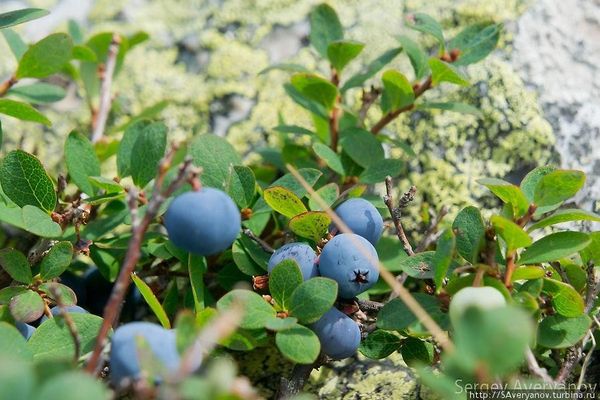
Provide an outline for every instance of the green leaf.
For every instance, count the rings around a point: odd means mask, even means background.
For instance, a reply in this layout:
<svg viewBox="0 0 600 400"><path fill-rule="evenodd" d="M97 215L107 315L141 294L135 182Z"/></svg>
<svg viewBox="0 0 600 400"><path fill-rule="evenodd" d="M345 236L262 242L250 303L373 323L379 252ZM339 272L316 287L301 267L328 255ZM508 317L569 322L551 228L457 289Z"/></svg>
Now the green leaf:
<svg viewBox="0 0 600 400"><path fill-rule="evenodd" d="M73 130L69 135L65 143L64 152L65 161L69 175L73 181L79 188L83 192L89 195L94 195L95 191L93 186L89 179L90 176L95 176L100 175L101 171L100 167L100 163L97 157L92 144L87 137Z"/></svg>
<svg viewBox="0 0 600 400"><path fill-rule="evenodd" d="M445 45L444 35L441 27L439 23L429 15L422 13L416 13L409 18L409 22L408 27L421 32L428 34L432 36L439 42L440 46L440 52L443 53Z"/></svg>
<svg viewBox="0 0 600 400"><path fill-rule="evenodd" d="M22 208L21 217L25 230L41 237L52 238L60 236L62 233L62 229L59 224L52 220L51 216L36 206L27 205Z"/></svg>
<svg viewBox="0 0 600 400"><path fill-rule="evenodd" d="M8 323L0 320L0 336L2 339L0 342L0 354L4 357L7 355L13 355L20 359L29 360L33 357L32 356L26 345L26 340L16 328ZM2 375L2 379L0 381L3 386L3 394L6 394L4 385L5 383L5 375ZM4 397L6 400L12 397Z"/></svg>
<svg viewBox="0 0 600 400"><path fill-rule="evenodd" d="M454 221L452 227L456 236L456 245L458 253L466 260L472 264L476 263L479 252L484 240L485 228L480 212L476 207L470 206L464 208L459 212Z"/></svg>
<svg viewBox="0 0 600 400"><path fill-rule="evenodd" d="M388 112L411 105L415 99L415 95L412 86L406 77L398 71L394 70L387 70L382 74L383 88L381 104L383 112Z"/></svg>
<svg viewBox="0 0 600 400"><path fill-rule="evenodd" d="M559 315L551 315L543 319L539 325L538 332L537 343L543 347L555 349L566 348L576 345L585 335L593 322L586 314L573 318L569 318Z"/></svg>
<svg viewBox="0 0 600 400"><path fill-rule="evenodd" d="M289 317L284 318L274 318L268 321L266 328L273 331L281 331L286 330L292 328L296 326L298 321L297 318Z"/></svg>
<svg viewBox="0 0 600 400"><path fill-rule="evenodd" d="M44 321L36 330L27 343L28 348L33 354L34 360L39 361L62 360L72 360L75 354L75 346L69 329L63 318L54 317ZM69 315L73 321L79 335L81 348L80 353L85 354L93 350L100 327L103 319L92 314L80 313L70 313Z"/></svg>
<svg viewBox="0 0 600 400"><path fill-rule="evenodd" d="M275 317L276 313L275 309L271 306L259 295L249 290L235 289L224 295L217 303L217 308L220 310L231 308L234 304L244 310L244 316L239 326L246 329L256 329L263 328L269 320Z"/></svg>
<svg viewBox="0 0 600 400"><path fill-rule="evenodd" d="M411 337L407 337L403 342L400 351L404 362L409 366L413 368L420 365L430 365L433 363L434 349L432 344L423 340Z"/></svg>
<svg viewBox="0 0 600 400"><path fill-rule="evenodd" d="M543 268L536 266L523 266L516 269L515 270L512 276L512 281L525 280L532 280L541 278L545 276L545 272Z"/></svg>
<svg viewBox="0 0 600 400"><path fill-rule="evenodd" d="M91 62L96 62L97 58L96 54L93 50L88 47L84 45L75 45L72 50L72 58L74 59Z"/></svg>
<svg viewBox="0 0 600 400"><path fill-rule="evenodd" d="M42 82L38 82L32 84L13 87L8 92L9 95L13 95L34 104L46 104L56 102L62 100L66 95L66 91L60 86Z"/></svg>
<svg viewBox="0 0 600 400"><path fill-rule="evenodd" d="M160 161L164 155L167 143L167 127L162 123L158 122L147 125L138 135L132 148L131 157L131 175L135 184L142 188L156 176Z"/></svg>
<svg viewBox="0 0 600 400"><path fill-rule="evenodd" d="M111 179L106 178L101 176L89 176L88 181L94 186L98 188L103 190L108 193L119 193L124 192L124 188L118 183Z"/></svg>
<svg viewBox="0 0 600 400"><path fill-rule="evenodd" d="M367 338L361 342L358 350L365 356L371 359L380 359L385 358L396 351L400 349L401 339L395 334L382 330L375 330L367 336Z"/></svg>
<svg viewBox="0 0 600 400"><path fill-rule="evenodd" d="M32 275L31 268L27 259L21 252L12 248L6 248L1 250L0 251L0 265L10 276L13 280L23 283L28 284L32 283Z"/></svg>
<svg viewBox="0 0 600 400"><path fill-rule="evenodd" d="M227 187L227 191L232 198L240 208L246 208L251 205L256 193L256 181L253 170L248 167L242 166L233 166L230 171Z"/></svg>
<svg viewBox="0 0 600 400"><path fill-rule="evenodd" d="M489 219L496 232L504 241L507 247L507 253L520 248L530 246L532 243L532 239L521 227L510 220L501 216L494 215Z"/></svg>
<svg viewBox="0 0 600 400"><path fill-rule="evenodd" d="M191 143L190 153L196 166L203 168L202 181L203 185L222 189L229 175L229 170L231 165L241 165L241 159L231 144L226 139L209 134L199 136Z"/></svg>
<svg viewBox="0 0 600 400"><path fill-rule="evenodd" d="M17 205L21 207L30 205L38 207L49 212L53 210L56 204L57 198L53 182L48 175L39 160L34 156L21 150L14 150L7 154L0 162L0 183L5 194Z"/></svg>
<svg viewBox="0 0 600 400"><path fill-rule="evenodd" d="M413 256L403 259L400 264L400 269L408 274L408 276L419 279L433 279L435 276L435 268L434 263L435 251L426 251L424 252L418 253Z"/></svg>
<svg viewBox="0 0 600 400"><path fill-rule="evenodd" d="M69 371L53 377L45 382L39 389L38 398L46 400L75 400L84 398L87 400L105 400L111 396L108 390L101 382L90 375L80 371Z"/></svg>
<svg viewBox="0 0 600 400"><path fill-rule="evenodd" d="M318 338L312 330L300 325L297 325L292 328L277 332L275 339L276 344L278 348L285 357L294 362L300 364L311 364L316 360L320 352L320 343Z"/></svg>
<svg viewBox="0 0 600 400"><path fill-rule="evenodd" d="M77 304L77 299L76 295L72 289L66 285L55 282L45 282L38 287L39 290L47 295L47 297L53 301L58 304L59 301L66 306L69 306Z"/></svg>
<svg viewBox="0 0 600 400"><path fill-rule="evenodd" d="M326 145L318 142L314 143L312 148L319 158L325 161L328 167L332 169L335 172L342 176L345 174L344 169L338 154Z"/></svg>
<svg viewBox="0 0 600 400"><path fill-rule="evenodd" d="M28 45L26 44L18 33L11 29L2 29L0 31L3 35L5 39L17 61L21 58L28 48Z"/></svg>
<svg viewBox="0 0 600 400"><path fill-rule="evenodd" d="M429 66L427 60L427 55L417 43L407 36L401 35L398 39L409 59L413 68L416 79L421 79L425 76L429 69Z"/></svg>
<svg viewBox="0 0 600 400"><path fill-rule="evenodd" d="M297 318L302 324L307 324L315 322L333 306L337 297L338 285L334 280L321 277L314 277L300 284L293 293L289 301L290 307L290 315Z"/></svg>
<svg viewBox="0 0 600 400"><path fill-rule="evenodd" d="M549 166L542 166L536 168L532 170L525 176L520 184L521 189L530 204L534 202L535 190L538 184L543 177L551 172L555 171L557 167Z"/></svg>
<svg viewBox="0 0 600 400"><path fill-rule="evenodd" d="M452 39L448 44L448 48L452 50L456 49L460 50L460 55L454 64L459 65L469 65L480 61L489 55L497 46L502 28L501 24L483 22L468 26Z"/></svg>
<svg viewBox="0 0 600 400"><path fill-rule="evenodd" d="M271 294L277 303L282 309L287 311L289 308L291 296L295 289L302 284L303 280L302 274L298 265L293 259L287 259L276 265L269 275L269 289Z"/></svg>
<svg viewBox="0 0 600 400"><path fill-rule="evenodd" d="M370 63L367 66L363 71L350 77L342 87L341 90L342 93L352 88L362 86L365 82L376 74L384 67L392 61L396 56L402 52L402 47L398 47L386 51Z"/></svg>
<svg viewBox="0 0 600 400"><path fill-rule="evenodd" d="M17 295L21 294L29 290L27 287L23 286L9 286L4 288L0 289L0 305L5 305L9 304L10 300Z"/></svg>
<svg viewBox="0 0 600 400"><path fill-rule="evenodd" d="M584 301L577 291L570 285L553 279L544 278L542 291L547 294L551 295L552 304L558 314L563 316L572 318L580 316L584 313Z"/></svg>
<svg viewBox="0 0 600 400"><path fill-rule="evenodd" d="M133 282L140 292L142 296L150 308L161 324L165 329L171 329L171 324L169 319L166 313L161 304L152 290L145 282L134 273L132 273L131 276Z"/></svg>
<svg viewBox="0 0 600 400"><path fill-rule="evenodd" d="M12 297L9 303L9 308L11 313L15 320L27 323L39 319L43 314L45 305L44 301L39 294L31 290L28 290L13 297Z"/></svg>
<svg viewBox="0 0 600 400"><path fill-rule="evenodd" d="M477 183L485 186L505 203L512 205L513 214L515 217L519 217L523 215L527 212L529 206L529 202L520 188L510 183L500 179L492 178L485 178L477 180Z"/></svg>
<svg viewBox="0 0 600 400"><path fill-rule="evenodd" d="M22 57L15 75L17 79L28 78L44 78L60 71L63 67L71 58L73 45L71 39L67 34L61 33L57 33L48 36L29 47Z"/></svg>
<svg viewBox="0 0 600 400"><path fill-rule="evenodd" d="M364 47L363 43L351 41L337 41L329 44L327 50L327 56L333 67L340 73L346 65L360 54Z"/></svg>
<svg viewBox="0 0 600 400"><path fill-rule="evenodd" d="M198 314L204 310L205 306L205 297L206 293L204 281L204 274L207 269L206 259L203 257L194 255L190 253L187 258L189 279L193 297L195 313Z"/></svg>
<svg viewBox="0 0 600 400"><path fill-rule="evenodd" d="M535 331L530 317L525 311L515 307L496 308L493 312L486 312L477 308L469 308L459 320L455 327L454 340L456 347L456 354L460 355L464 365L473 371L482 365L493 376L511 373L524 363L525 357L525 352L532 340Z"/></svg>
<svg viewBox="0 0 600 400"><path fill-rule="evenodd" d="M331 219L327 213L323 211L307 211L292 218L289 222L289 227L291 231L298 235L312 240L318 243L327 234L328 228L331 223Z"/></svg>
<svg viewBox="0 0 600 400"><path fill-rule="evenodd" d="M404 168L405 165L403 161L398 159L382 159L370 165L363 171L359 177L361 182L367 184L382 183L388 175L393 178L399 176Z"/></svg>
<svg viewBox="0 0 600 400"><path fill-rule="evenodd" d="M6 28L12 26L20 24L36 19L43 17L49 14L47 10L35 8L25 8L0 14L0 29Z"/></svg>
<svg viewBox="0 0 600 400"><path fill-rule="evenodd" d="M557 170L548 173L541 178L535 188L534 195L534 203L540 207L557 206L566 200L574 196L583 186L585 182L585 175L582 171L572 170Z"/></svg>
<svg viewBox="0 0 600 400"><path fill-rule="evenodd" d="M54 245L42 260L40 267L40 276L45 280L56 278L62 274L69 266L73 257L73 247L71 243L66 241L62 241Z"/></svg>
<svg viewBox="0 0 600 400"><path fill-rule="evenodd" d="M341 132L341 138L340 142L343 150L351 159L359 165L365 168L383 159L385 155L381 144L372 133L360 128L349 128Z"/></svg>
<svg viewBox="0 0 600 400"><path fill-rule="evenodd" d="M435 86L443 82L446 82L462 86L469 86L470 84L467 78L462 75L455 67L447 63L436 58L430 58L428 62L432 73L432 85Z"/></svg>
<svg viewBox="0 0 600 400"><path fill-rule="evenodd" d="M131 175L131 161L133 148L137 139L141 134L145 128L151 124L151 122L147 120L140 120L133 123L127 127L120 142L117 154L117 169L120 177L125 177Z"/></svg>
<svg viewBox="0 0 600 400"><path fill-rule="evenodd" d="M418 105L416 109L436 109L455 112L463 114L468 114L473 115L481 119L483 116L482 112L477 108L471 105L459 102L423 102Z"/></svg>
<svg viewBox="0 0 600 400"><path fill-rule="evenodd" d="M455 248L455 237L453 231L448 227L442 234L438 240L436 250L432 262L434 269L434 280L438 293L442 288L443 279L444 279L451 264Z"/></svg>
<svg viewBox="0 0 600 400"><path fill-rule="evenodd" d="M403 262L408 256L398 244L398 240L396 237L388 236L384 236L377 242L376 249L380 262L391 272L402 272L401 266Z"/></svg>
<svg viewBox="0 0 600 400"><path fill-rule="evenodd" d="M586 265L590 262L592 262L596 265L600 265L600 232L591 232L589 235L592 242L584 249L580 253L584 265Z"/></svg>
<svg viewBox="0 0 600 400"><path fill-rule="evenodd" d="M403 330L408 328L421 332L426 332L420 324L418 319L401 299L394 299L389 302L379 311L377 321L377 328L385 330ZM435 320L445 326L449 325L447 315L442 312L439 300L435 297L421 293L415 293L414 298L428 313Z"/></svg>
<svg viewBox="0 0 600 400"><path fill-rule="evenodd" d="M328 80L317 75L305 73L299 73L293 75L291 78L291 83L294 88L305 97L314 101L326 108L327 110L331 110L335 103L338 93L337 87Z"/></svg>
<svg viewBox="0 0 600 400"><path fill-rule="evenodd" d="M296 196L292 191L281 186L273 186L263 191L263 196L265 201L272 209L285 216L291 218L307 211L306 208L298 196Z"/></svg>
<svg viewBox="0 0 600 400"><path fill-rule="evenodd" d="M584 210L578 209L565 209L557 211L551 215L535 223L528 227L527 231L530 232L534 230L561 223L575 221L589 221L600 222L600 215Z"/></svg>
<svg viewBox="0 0 600 400"><path fill-rule="evenodd" d="M303 94L291 84L284 84L284 90L292 100L303 108L307 110L311 113L319 117L324 120L328 120L328 112L324 106L318 102L308 97Z"/></svg>
<svg viewBox="0 0 600 400"><path fill-rule="evenodd" d="M310 29L311 27L309 38L312 45L322 57L327 57L327 51L328 47L331 42L338 41L343 39L343 28L335 11L333 8L326 4L321 4L313 9L310 14Z"/></svg>
<svg viewBox="0 0 600 400"><path fill-rule="evenodd" d="M239 240L236 240L232 247L232 257L236 265L241 272L249 276L257 276L264 275L267 271L255 263L246 251Z"/></svg>
<svg viewBox="0 0 600 400"><path fill-rule="evenodd" d="M335 183L330 183L323 186L316 191L317 193L326 204L331 207L331 206L339 196L339 186ZM318 211L322 210L321 206L315 201L312 195L309 200L309 205L310 209L314 211Z"/></svg>
<svg viewBox="0 0 600 400"><path fill-rule="evenodd" d="M579 232L566 231L564 232L556 232L540 239L535 242L522 253L518 261L517 265L530 264L534 264L552 261L569 256L587 247L591 242L589 235Z"/></svg>
<svg viewBox="0 0 600 400"><path fill-rule="evenodd" d="M0 99L0 114L4 114L24 121L28 121L40 123L50 127L51 123L49 119L48 119L34 108L28 104L8 99Z"/></svg>

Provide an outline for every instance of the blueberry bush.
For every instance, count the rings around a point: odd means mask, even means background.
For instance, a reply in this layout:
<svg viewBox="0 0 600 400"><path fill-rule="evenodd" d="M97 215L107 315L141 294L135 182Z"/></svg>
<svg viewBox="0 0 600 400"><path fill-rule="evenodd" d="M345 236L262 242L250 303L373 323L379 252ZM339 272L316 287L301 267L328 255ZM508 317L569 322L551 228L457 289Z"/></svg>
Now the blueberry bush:
<svg viewBox="0 0 600 400"><path fill-rule="evenodd" d="M483 177L477 182L495 195L497 208L480 209L476 204L451 214L441 203L436 213L423 212L415 232L405 232L403 223L419 188L396 188L393 180L407 175L412 149L388 127L398 116L429 108L480 116L477 106L444 99L454 86L470 86L463 67L481 61L496 48L503 26L489 22L467 26L450 39L433 17L417 13L406 24L415 32L398 37L398 45L370 61L360 58L365 44L348 39L334 9L323 3L310 12L310 45L322 59L315 70L296 64L275 64L260 73L267 75L274 69L290 72L285 91L312 123L308 127L288 123L284 114L269 134L278 136L280 147L256 148L248 154L238 154L225 138L202 132L175 143L159 116L164 106L150 107L120 126L111 118L113 77L129 62L128 51L149 38L143 31L129 36L110 31L89 36L73 21L66 33L55 33L29 45L10 27L46 16L44 9L22 9L0 15L0 29L19 65L0 85L0 122L5 116L52 127L43 107L66 97L65 86L76 86L89 107L89 122L67 136L60 166L49 172L41 159L12 145L1 147L0 176L0 399L63 399L78 398L255 399L264 396L256 383L238 373L235 354L255 350L276 351L295 366L291 372L282 370L274 398L308 398L301 392L312 371L337 360L362 356L379 361L398 351L406 364L417 371L421 383L443 398L463 398L469 386L529 382L555 387L584 382L598 338L600 232L577 231L577 221L600 221L600 216L570 206L569 201L585 184L584 173L546 165L531 170L518 186L500 179ZM393 70L387 65L398 57L406 57L410 71ZM363 66L355 73L346 72L351 63ZM403 152L405 159L389 156Z"/></svg>

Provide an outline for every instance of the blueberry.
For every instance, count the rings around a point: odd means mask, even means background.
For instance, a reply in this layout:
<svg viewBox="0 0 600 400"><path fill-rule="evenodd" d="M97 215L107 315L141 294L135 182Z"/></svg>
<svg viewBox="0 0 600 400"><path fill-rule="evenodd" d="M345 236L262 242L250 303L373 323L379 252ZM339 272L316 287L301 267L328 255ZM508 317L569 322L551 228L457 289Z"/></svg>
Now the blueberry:
<svg viewBox="0 0 600 400"><path fill-rule="evenodd" d="M338 234L329 241L324 247L319 259L319 271L321 275L335 280L338 284L339 292L339 296L343 298L350 299L367 290L375 284L379 277L379 272L376 264L372 264L372 260L378 261L378 256L376 251L369 241L359 235L353 234ZM365 251L372 256L368 258L364 253Z"/></svg>
<svg viewBox="0 0 600 400"><path fill-rule="evenodd" d="M482 287L466 287L455 293L451 300L449 307L449 313L451 321L455 324L460 318L463 313L470 307L476 307L483 310L490 310L496 308L504 307L506 304L506 300L500 291L492 287L486 286Z"/></svg>
<svg viewBox="0 0 600 400"><path fill-rule="evenodd" d="M180 357L177 351L176 344L175 331L165 329L159 325L147 322L133 322L121 326L115 331L112 337L110 359L111 382L116 386L120 386L124 379L136 380L141 375L138 350L137 337L142 337L155 358L162 363L166 370L172 373L176 372L179 366L180 361ZM154 377L154 379L160 379L159 375Z"/></svg>
<svg viewBox="0 0 600 400"><path fill-rule="evenodd" d="M71 305L71 306L64 307L66 308L67 313L89 313L88 311L79 306L75 305ZM56 306L50 309L51 312L54 317L60 316L61 314L60 307ZM48 317L44 315L41 320L40 325L42 323L48 319Z"/></svg>
<svg viewBox="0 0 600 400"><path fill-rule="evenodd" d="M317 256L314 250L308 245L304 243L288 243L275 251L270 258L268 265L268 272L270 274L277 264L287 259L292 259L298 264L302 273L304 280L307 280L318 275L317 260Z"/></svg>
<svg viewBox="0 0 600 400"><path fill-rule="evenodd" d="M358 324L346 315L335 308L331 308L315 323L311 327L318 337L320 341L322 351L331 358L338 360L350 357L355 353L360 344L361 334Z"/></svg>
<svg viewBox="0 0 600 400"><path fill-rule="evenodd" d="M374 206L369 201L359 198L353 198L344 202L334 210L342 221L355 233L365 238L375 246L381 237L383 230L383 220L380 214Z"/></svg>
<svg viewBox="0 0 600 400"><path fill-rule="evenodd" d="M239 210L231 198L223 191L211 188L203 188L199 191L188 192L179 196L172 201L165 215L165 224L170 240L177 246L191 253L202 255L210 255L218 253L230 247L236 238L241 228L241 219Z"/></svg>
<svg viewBox="0 0 600 400"><path fill-rule="evenodd" d="M17 321L15 325L16 327L25 339L28 340L32 336L36 329L32 326L28 324L21 322Z"/></svg>

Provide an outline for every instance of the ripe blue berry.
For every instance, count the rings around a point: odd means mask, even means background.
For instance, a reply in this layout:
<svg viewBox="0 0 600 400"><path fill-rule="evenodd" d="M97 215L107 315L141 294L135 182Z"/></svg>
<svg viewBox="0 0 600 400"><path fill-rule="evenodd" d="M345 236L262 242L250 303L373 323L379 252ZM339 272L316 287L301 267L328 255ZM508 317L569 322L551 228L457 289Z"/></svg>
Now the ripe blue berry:
<svg viewBox="0 0 600 400"><path fill-rule="evenodd" d="M175 332L172 330L167 330L156 324L145 322L134 322L123 325L116 329L113 335L111 345L110 360L111 382L116 386L121 386L125 379L129 379L134 380L140 377L141 373L139 359L137 337L143 338L155 358L159 360L169 373L174 373L178 369L180 361L180 357L177 351L176 346ZM159 379L161 377L156 376L150 378Z"/></svg>
<svg viewBox="0 0 600 400"><path fill-rule="evenodd" d="M32 326L28 324L18 321L17 321L15 325L16 327L25 339L28 340L32 336L36 329Z"/></svg>
<svg viewBox="0 0 600 400"><path fill-rule="evenodd" d="M357 323L334 307L328 311L315 323L311 327L318 337L320 341L322 351L331 358L338 360L352 356L360 345L361 333Z"/></svg>
<svg viewBox="0 0 600 400"><path fill-rule="evenodd" d="M69 313L89 313L88 311L81 307L76 305L73 305L65 307L68 314ZM54 317L57 317L61 315L60 307L56 306L50 309L51 313ZM40 324L47 320L48 318L45 314L40 321Z"/></svg>
<svg viewBox="0 0 600 400"><path fill-rule="evenodd" d="M379 277L379 272L376 264L371 261L378 261L378 256L376 251L369 241L359 235L353 234L338 234L329 241L324 247L319 259L319 270L321 275L335 280L338 284L339 296L343 298L350 299L367 290L375 284ZM364 251L368 252L372 257L367 257L364 253Z"/></svg>
<svg viewBox="0 0 600 400"><path fill-rule="evenodd" d="M369 201L359 198L353 198L344 202L334 210L342 221L355 233L363 237L375 246L381 237L383 230L383 220L380 214L374 206Z"/></svg>
<svg viewBox="0 0 600 400"><path fill-rule="evenodd" d="M210 255L218 253L228 248L234 242L241 228L241 218L239 210L231 198L223 191L211 188L202 188L201 190L184 193L173 200L166 213L164 222L170 239L175 245L189 252L200 255Z"/></svg>
<svg viewBox="0 0 600 400"><path fill-rule="evenodd" d="M315 251L308 245L304 243L288 243L275 251L270 258L268 265L268 272L270 274L277 264L287 259L293 259L298 265L302 273L304 280L307 280L318 275L317 258Z"/></svg>
<svg viewBox="0 0 600 400"><path fill-rule="evenodd" d="M87 295L84 278L81 277L69 271L65 271L60 277L60 283L65 285L72 289L76 296L78 304L85 305L87 301Z"/></svg>

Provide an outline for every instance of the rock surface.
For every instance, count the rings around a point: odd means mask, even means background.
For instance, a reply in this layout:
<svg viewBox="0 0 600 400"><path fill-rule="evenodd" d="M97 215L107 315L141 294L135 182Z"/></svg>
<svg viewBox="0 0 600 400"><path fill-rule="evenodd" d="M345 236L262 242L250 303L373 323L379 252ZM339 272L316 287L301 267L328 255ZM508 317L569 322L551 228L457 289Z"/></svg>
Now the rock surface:
<svg viewBox="0 0 600 400"><path fill-rule="evenodd" d="M568 1L538 0L517 20L514 36L514 48L509 61L528 86L535 90L546 118L555 130L557 152L560 154L562 167L584 170L588 177L585 188L577 198L579 205L587 210L598 211L600 195L600 69L598 65L600 58L600 0L574 0Z"/></svg>

